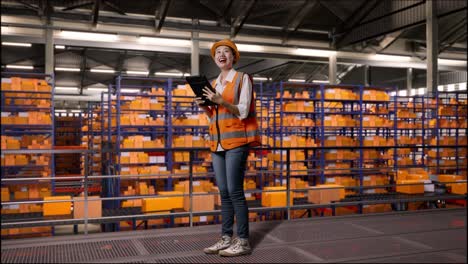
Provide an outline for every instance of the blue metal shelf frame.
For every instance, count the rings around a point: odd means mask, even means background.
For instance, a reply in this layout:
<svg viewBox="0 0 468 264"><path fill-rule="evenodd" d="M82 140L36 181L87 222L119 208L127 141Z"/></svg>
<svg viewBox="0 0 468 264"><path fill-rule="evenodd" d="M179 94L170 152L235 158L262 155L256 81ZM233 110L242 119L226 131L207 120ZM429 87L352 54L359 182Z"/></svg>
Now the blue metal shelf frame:
<svg viewBox="0 0 468 264"><path fill-rule="evenodd" d="M460 108L465 108L465 114L467 111L467 105L460 105L460 100L467 100L467 96L466 91L448 91L442 92L437 89L435 92L436 107L433 113L434 118L436 118L436 125L435 130L437 142L436 143L436 173L439 174L441 173L441 168L444 168L446 166L441 166L440 161L444 158L448 157L441 157L440 154L441 145L440 142L440 137L445 131L446 136L452 136L452 131L455 130L455 143L454 147L455 151L455 169L450 169L451 165L443 171L444 175L448 171L455 174L460 175L462 171L467 171L466 165L461 167L459 162L463 160L459 155L460 149L464 147L466 148L465 153L468 149L468 147L461 145L459 140L461 131L464 131L464 136L466 137L468 133L468 128L459 127L461 124L457 124L456 128L447 128L441 127L440 122L441 118L448 119L453 118L453 121L459 122L459 113ZM455 108L455 116L447 115L439 115L439 108L442 106L450 106ZM455 99L458 103L452 105L450 102L451 99ZM466 163L466 156L464 156L464 162ZM444 100L448 100L448 102L443 102ZM466 116L464 116L464 117L466 121Z"/></svg>

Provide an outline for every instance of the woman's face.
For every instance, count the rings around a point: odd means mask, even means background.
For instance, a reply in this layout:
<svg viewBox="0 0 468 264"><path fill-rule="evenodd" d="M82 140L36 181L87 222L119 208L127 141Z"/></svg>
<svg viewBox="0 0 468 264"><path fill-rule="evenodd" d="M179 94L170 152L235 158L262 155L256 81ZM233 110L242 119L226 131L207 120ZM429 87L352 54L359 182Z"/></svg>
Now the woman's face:
<svg viewBox="0 0 468 264"><path fill-rule="evenodd" d="M226 46L220 46L216 48L215 53L215 62L218 67L222 70L228 70L232 68L234 57L233 53L230 47Z"/></svg>

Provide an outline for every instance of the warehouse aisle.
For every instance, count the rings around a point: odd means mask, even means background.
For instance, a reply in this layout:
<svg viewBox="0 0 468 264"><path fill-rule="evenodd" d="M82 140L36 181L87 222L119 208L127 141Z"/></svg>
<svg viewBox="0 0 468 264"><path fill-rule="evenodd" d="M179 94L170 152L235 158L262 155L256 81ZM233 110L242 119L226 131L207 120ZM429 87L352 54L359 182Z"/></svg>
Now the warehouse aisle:
<svg viewBox="0 0 468 264"><path fill-rule="evenodd" d="M254 251L252 255L233 258L223 258L216 255L205 255L201 250L214 242L219 234L220 226L206 226L108 233L27 239L5 240L1 242L1 263L76 263L81 262L122 263L175 263L179 262L214 263L234 262L241 263L264 262L284 263L331 262L416 262L451 263L455 262L466 263L467 253L466 222L466 210L462 209L442 209L412 212L386 213L374 215L354 216L262 222L251 223L251 234Z"/></svg>

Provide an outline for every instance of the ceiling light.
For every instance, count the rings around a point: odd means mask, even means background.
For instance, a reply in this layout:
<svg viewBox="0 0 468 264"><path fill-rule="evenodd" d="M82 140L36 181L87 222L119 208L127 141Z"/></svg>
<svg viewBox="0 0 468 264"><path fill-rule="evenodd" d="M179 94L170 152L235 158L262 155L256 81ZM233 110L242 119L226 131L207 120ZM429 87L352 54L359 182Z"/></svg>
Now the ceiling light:
<svg viewBox="0 0 468 264"><path fill-rule="evenodd" d="M449 84L447 87L447 91L455 91L455 84Z"/></svg>
<svg viewBox="0 0 468 264"><path fill-rule="evenodd" d="M83 110L79 110L75 109L70 111L73 113L81 113L82 111Z"/></svg>
<svg viewBox="0 0 468 264"><path fill-rule="evenodd" d="M120 92L125 93L138 93L141 91L138 89L121 89Z"/></svg>
<svg viewBox="0 0 468 264"><path fill-rule="evenodd" d="M396 92L392 91L394 92L390 92L390 96L395 96L396 94Z"/></svg>
<svg viewBox="0 0 468 264"><path fill-rule="evenodd" d="M375 60L392 61L407 61L411 60L411 57L407 56L388 55L381 54L376 54L371 56L371 58Z"/></svg>
<svg viewBox="0 0 468 264"><path fill-rule="evenodd" d="M253 77L253 80L260 81L268 81L268 78L266 77Z"/></svg>
<svg viewBox="0 0 468 264"><path fill-rule="evenodd" d="M442 59L438 59L438 64L450 66L467 66L466 61L462 60L456 60Z"/></svg>
<svg viewBox="0 0 468 264"><path fill-rule="evenodd" d="M190 40L176 39L167 38L151 37L140 37L139 36L138 41L144 44L151 44L163 46L169 46L186 47L190 47L192 43Z"/></svg>
<svg viewBox="0 0 468 264"><path fill-rule="evenodd" d="M68 111L65 109L55 109L55 112L58 113L65 113Z"/></svg>
<svg viewBox="0 0 468 264"><path fill-rule="evenodd" d="M444 91L444 86L443 85L439 85L438 87L438 91Z"/></svg>
<svg viewBox="0 0 468 264"><path fill-rule="evenodd" d="M88 91L92 91L103 92L108 91L108 88L92 87L88 87L87 89Z"/></svg>
<svg viewBox="0 0 468 264"><path fill-rule="evenodd" d="M31 47L32 45L31 43L27 43L11 42L2 42L2 45L7 46L11 46L26 47Z"/></svg>
<svg viewBox="0 0 468 264"><path fill-rule="evenodd" d="M126 71L126 74L131 75L147 75L150 73L147 71Z"/></svg>
<svg viewBox="0 0 468 264"><path fill-rule="evenodd" d="M99 73L109 73L114 74L115 72L115 70L109 69L90 69L90 72Z"/></svg>
<svg viewBox="0 0 468 264"><path fill-rule="evenodd" d="M191 74L189 73L184 73L183 77L184 75L184 77L191 76Z"/></svg>
<svg viewBox="0 0 468 264"><path fill-rule="evenodd" d="M314 80L311 82L316 83L329 83L329 81L327 80Z"/></svg>
<svg viewBox="0 0 468 264"><path fill-rule="evenodd" d="M311 49L297 48L294 52L296 55L305 56L325 57L331 57L329 56L334 55L337 53L334 51L325 50Z"/></svg>
<svg viewBox="0 0 468 264"><path fill-rule="evenodd" d="M417 94L420 95L424 95L426 92L426 88L422 87L424 88L418 88L418 90Z"/></svg>
<svg viewBox="0 0 468 264"><path fill-rule="evenodd" d="M463 90L467 90L467 83L466 82L464 83L459 83L459 87L458 90L462 91Z"/></svg>
<svg viewBox="0 0 468 264"><path fill-rule="evenodd" d="M263 52L265 48L259 45L241 44L236 44L237 47L239 51L252 52Z"/></svg>
<svg viewBox="0 0 468 264"><path fill-rule="evenodd" d="M407 96L407 91L405 90L400 90L398 93L399 96Z"/></svg>
<svg viewBox="0 0 468 264"><path fill-rule="evenodd" d="M305 82L305 80L303 79L288 79L288 82Z"/></svg>
<svg viewBox="0 0 468 264"><path fill-rule="evenodd" d="M17 69L29 69L31 70L35 68L33 66L19 65L6 65L6 68Z"/></svg>
<svg viewBox="0 0 468 264"><path fill-rule="evenodd" d="M410 94L412 96L416 95L417 93L417 89L411 89Z"/></svg>
<svg viewBox="0 0 468 264"><path fill-rule="evenodd" d="M69 31L61 31L60 36L70 39L88 40L97 41L117 41L118 39L118 35L112 34L95 33L89 32Z"/></svg>
<svg viewBox="0 0 468 264"><path fill-rule="evenodd" d="M58 49L65 49L65 46L63 45L55 45L55 48Z"/></svg>
<svg viewBox="0 0 468 264"><path fill-rule="evenodd" d="M74 72L80 72L80 68L69 68L61 67L57 67L56 66L55 71L59 71Z"/></svg>
<svg viewBox="0 0 468 264"><path fill-rule="evenodd" d="M183 73L181 72L155 72L155 75L158 76L171 76L182 77L183 75Z"/></svg>
<svg viewBox="0 0 468 264"><path fill-rule="evenodd" d="M78 91L79 88L77 87L67 87L57 86L56 85L55 90L71 91Z"/></svg>

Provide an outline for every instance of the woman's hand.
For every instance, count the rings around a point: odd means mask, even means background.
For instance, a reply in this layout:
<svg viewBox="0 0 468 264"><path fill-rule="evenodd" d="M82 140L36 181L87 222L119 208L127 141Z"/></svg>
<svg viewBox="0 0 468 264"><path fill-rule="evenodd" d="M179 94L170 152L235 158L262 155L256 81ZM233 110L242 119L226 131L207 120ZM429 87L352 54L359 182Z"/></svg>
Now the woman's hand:
<svg viewBox="0 0 468 264"><path fill-rule="evenodd" d="M201 99L203 98L200 97L195 97L194 100L195 101L197 105L201 107L201 103L202 105L205 101Z"/></svg>
<svg viewBox="0 0 468 264"><path fill-rule="evenodd" d="M203 93L205 97L209 99L211 101L217 104L221 105L224 101L221 95L217 92L212 92L208 87L204 87L203 90L204 93Z"/></svg>

